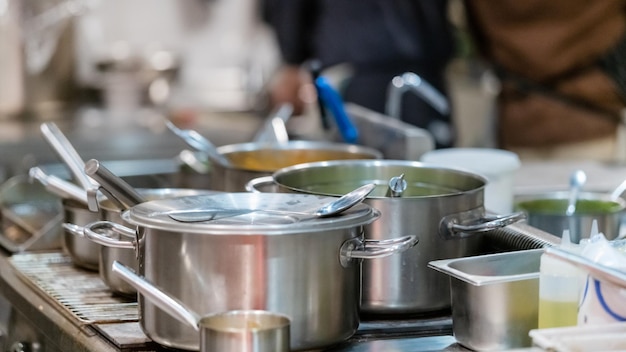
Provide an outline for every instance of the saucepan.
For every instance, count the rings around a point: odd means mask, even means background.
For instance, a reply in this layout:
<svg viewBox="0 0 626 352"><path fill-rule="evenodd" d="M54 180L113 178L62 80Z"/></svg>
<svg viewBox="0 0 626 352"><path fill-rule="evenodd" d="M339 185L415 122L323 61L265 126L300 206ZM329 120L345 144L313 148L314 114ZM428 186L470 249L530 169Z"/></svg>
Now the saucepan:
<svg viewBox="0 0 626 352"><path fill-rule="evenodd" d="M128 237L112 231L90 232L85 235L83 226L98 220L106 220L130 226L121 216L121 212L128 209L127 205L118 199L123 199L138 204L146 201L204 194L213 194L217 192L205 190L167 188L144 189L135 189L96 160L92 159L85 164L88 172L99 180L109 197L102 194L89 193L88 198L96 196L98 212L87 212L88 218L78 223L73 223L70 217L63 226L68 234L76 240L71 248L77 248L78 244L85 243L96 246L98 253L86 253L82 256L97 260L96 264L101 278L114 294L136 297L136 289L132 286L111 273L111 266L114 261L118 261L132 268L138 268L138 261L134 244L135 236ZM124 189L127 193L119 192Z"/></svg>
<svg viewBox="0 0 626 352"><path fill-rule="evenodd" d="M612 240L622 236L623 223L626 212L626 201L622 198L626 185L625 180L611 192L587 191L583 189L586 176L582 170L575 170L570 176L570 189L565 191L555 191L519 194L515 198L515 207L527 214L527 220L528 224L552 234L560 237L565 229L569 229L572 242L578 243L583 239L589 238L592 232L592 226L596 222L598 231L603 233L607 239Z"/></svg>
<svg viewBox="0 0 626 352"><path fill-rule="evenodd" d="M363 267L363 295L361 312L370 315L404 315L447 310L451 305L449 291L450 287L448 277L428 269L428 262L439 259L455 258L478 254L486 247L479 233L503 227L523 219L523 213L514 213L500 216L488 214L484 208L484 189L487 182L485 178L474 173L403 160L343 160L300 164L280 169L271 176L254 179L247 184L247 190L255 192L269 184L280 192L318 195L323 196L338 196L359 185L372 182L377 184L377 188L363 202L381 211L381 219L365 226L365 238L375 240L386 240L402 234L414 234L420 238L420 245L398 255L364 262Z"/></svg>
<svg viewBox="0 0 626 352"><path fill-rule="evenodd" d="M363 227L379 218L380 212L368 205L360 203L335 216L323 217L312 215L312 211L337 198L301 194L233 192L150 201L134 206L122 214L123 219L134 225L133 229L111 222L96 222L85 227L86 232L107 230L118 231L137 238L140 275L202 316L232 310L265 310L287 315L291 322L290 345L293 350L317 349L343 341L352 336L358 327L361 290L361 260L393 255L414 247L418 239L412 235L385 241L364 240ZM174 318L139 294L141 327L148 337L164 346L189 350L198 350L197 331ZM208 211L207 209L218 210L210 221L182 222L171 218L177 214Z"/></svg>
<svg viewBox="0 0 626 352"><path fill-rule="evenodd" d="M290 319L284 315L261 310L233 311L214 314L202 317L173 297L164 292L119 262L114 262L111 271L134 287L146 298L183 323L200 332L200 351L274 352L288 352L290 343L289 336Z"/></svg>
<svg viewBox="0 0 626 352"><path fill-rule="evenodd" d="M219 191L236 192L245 191L245 184L251 179L262 176L266 176L281 168L301 163L329 160L364 159L381 159L383 154L372 148L349 144L313 141L289 141L285 143L258 143L254 142L226 145L217 147L216 151L229 161L225 164L213 160L210 164L210 171L205 188ZM192 156L188 153L187 158Z"/></svg>

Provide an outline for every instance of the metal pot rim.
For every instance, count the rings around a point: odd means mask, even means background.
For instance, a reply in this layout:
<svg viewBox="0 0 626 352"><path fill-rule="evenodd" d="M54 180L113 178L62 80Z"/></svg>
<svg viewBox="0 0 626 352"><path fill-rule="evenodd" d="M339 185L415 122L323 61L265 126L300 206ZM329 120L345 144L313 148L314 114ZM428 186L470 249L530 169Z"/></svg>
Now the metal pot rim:
<svg viewBox="0 0 626 352"><path fill-rule="evenodd" d="M397 167L412 169L439 170L448 173L468 178L476 182L477 186L470 189L446 192L440 194L413 196L405 196L393 199L404 201L410 199L438 198L463 194L472 191L477 191L484 188L487 184L488 180L482 175L469 171L424 163L417 161L404 160L376 159L355 159L353 160L336 160L316 162L304 163L282 168L273 173L272 177L275 183L292 191L328 196L336 196L341 195L336 193L319 191L313 192L291 185L287 185L280 182L280 179L287 175L308 170L336 168L348 168L353 167L374 168ZM386 186L389 180L381 178L379 179L367 179L367 182L374 182L378 184ZM368 196L368 199L385 198L390 198L386 196L381 197L373 193Z"/></svg>
<svg viewBox="0 0 626 352"><path fill-rule="evenodd" d="M240 192L238 193L223 193L211 195L186 196L174 198L150 201L137 205L122 213L122 218L132 224L153 229L191 234L211 235L283 235L351 228L368 224L376 220L380 215L379 211L366 204L361 203L345 211L338 216L323 218L317 218L309 211L329 202L333 198L303 194L271 193L254 193ZM204 222L190 223L180 222L170 218L168 214L187 211L206 211L206 209L218 209L222 211L237 210L260 210ZM275 214L274 211L299 212L299 214Z"/></svg>
<svg viewBox="0 0 626 352"><path fill-rule="evenodd" d="M295 141L290 141L286 143L261 143L255 142L224 145L217 148L220 154L226 154L238 152L265 150L296 150L315 149L329 151L342 151L366 154L370 154L375 158L382 159L382 153L375 149L368 147L359 145L342 143L317 141L310 141L299 140Z"/></svg>

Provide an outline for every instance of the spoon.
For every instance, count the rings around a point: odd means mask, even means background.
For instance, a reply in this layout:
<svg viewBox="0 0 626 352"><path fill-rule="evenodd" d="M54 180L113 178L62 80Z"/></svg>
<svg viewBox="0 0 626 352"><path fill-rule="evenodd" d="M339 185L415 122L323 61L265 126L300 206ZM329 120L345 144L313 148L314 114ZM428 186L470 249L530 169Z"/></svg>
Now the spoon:
<svg viewBox="0 0 626 352"><path fill-rule="evenodd" d="M174 213L169 213L168 216L174 220L181 222L200 222L214 220L220 218L240 215L257 211L263 212L287 214L312 215L317 218L321 218L334 216L352 207L361 202L376 188L376 184L371 183L362 186L346 194L341 197L326 204L311 213L305 212L300 212L284 210L274 210L262 209L258 210L250 209L205 209L197 211L190 211Z"/></svg>
<svg viewBox="0 0 626 352"><path fill-rule="evenodd" d="M568 204L566 212L566 216L571 216L575 213L576 207L576 201L577 203L579 193L586 181L586 175L584 171L580 170L575 170L570 176L570 192Z"/></svg>
<svg viewBox="0 0 626 352"><path fill-rule="evenodd" d="M171 121L166 119L165 122L168 129L184 140L188 145L199 151L207 153L211 159L218 162L223 166L229 166L231 165L230 161L217 151L215 145L196 131L195 130L181 129L174 125Z"/></svg>

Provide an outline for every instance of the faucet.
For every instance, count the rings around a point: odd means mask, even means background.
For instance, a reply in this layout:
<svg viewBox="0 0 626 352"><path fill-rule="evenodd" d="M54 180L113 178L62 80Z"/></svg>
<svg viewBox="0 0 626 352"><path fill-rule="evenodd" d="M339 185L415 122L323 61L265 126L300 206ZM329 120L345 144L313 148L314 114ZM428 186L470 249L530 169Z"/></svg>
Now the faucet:
<svg viewBox="0 0 626 352"><path fill-rule="evenodd" d="M450 110L450 106L447 98L429 83L416 74L411 72L407 72L399 76L395 76L390 83L388 88L385 112L389 116L400 120L402 98L403 94L409 90L420 97L435 109L442 114L447 114Z"/></svg>

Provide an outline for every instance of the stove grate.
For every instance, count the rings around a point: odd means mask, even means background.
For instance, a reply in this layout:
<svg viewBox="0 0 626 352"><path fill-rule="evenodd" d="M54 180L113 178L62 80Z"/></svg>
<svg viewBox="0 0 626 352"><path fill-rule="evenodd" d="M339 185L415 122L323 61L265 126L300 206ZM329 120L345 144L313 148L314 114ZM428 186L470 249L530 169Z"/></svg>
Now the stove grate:
<svg viewBox="0 0 626 352"><path fill-rule="evenodd" d="M21 278L35 289L40 295L54 303L64 312L80 323L87 324L100 324L138 321L138 305L136 301L113 295L108 286L104 283L96 272L90 272L74 266L70 257L61 252L39 252L37 253L21 253L12 255L9 259Z"/></svg>

